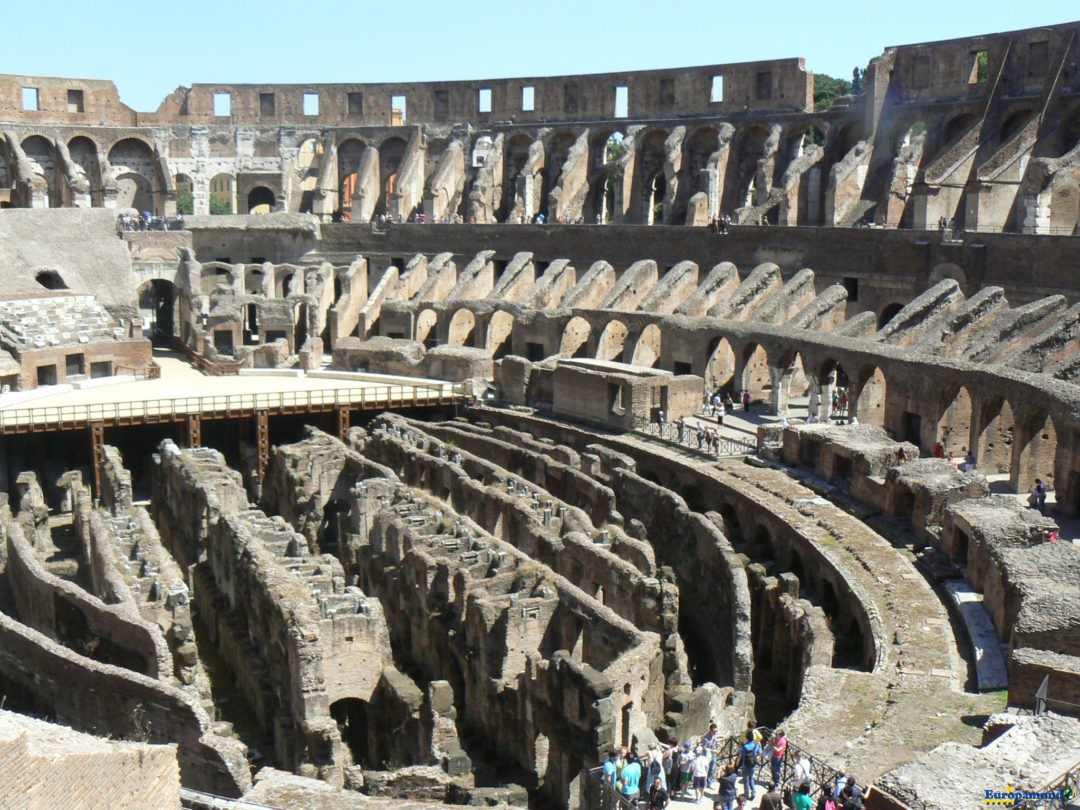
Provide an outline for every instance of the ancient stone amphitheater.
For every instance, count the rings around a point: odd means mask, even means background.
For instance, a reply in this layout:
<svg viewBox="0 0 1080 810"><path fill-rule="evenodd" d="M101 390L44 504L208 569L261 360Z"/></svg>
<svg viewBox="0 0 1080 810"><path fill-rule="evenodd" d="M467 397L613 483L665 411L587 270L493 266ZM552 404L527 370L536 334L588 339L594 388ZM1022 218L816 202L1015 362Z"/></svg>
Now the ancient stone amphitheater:
<svg viewBox="0 0 1080 810"><path fill-rule="evenodd" d="M600 767L612 748L653 755L719 727L720 766L732 763L746 725L787 732L780 789L791 788L801 758L815 802L847 775L866 786L866 808L952 810L1005 801L1019 807L1068 807L1080 767L1080 331L1080 22L1046 28L891 48L868 63L860 92L815 110L814 77L798 59L619 74L400 85L199 85L177 89L153 114L130 110L110 82L0 75L0 384L0 806L16 808L436 808L455 805L634 810ZM711 394L736 402L718 419Z"/></svg>

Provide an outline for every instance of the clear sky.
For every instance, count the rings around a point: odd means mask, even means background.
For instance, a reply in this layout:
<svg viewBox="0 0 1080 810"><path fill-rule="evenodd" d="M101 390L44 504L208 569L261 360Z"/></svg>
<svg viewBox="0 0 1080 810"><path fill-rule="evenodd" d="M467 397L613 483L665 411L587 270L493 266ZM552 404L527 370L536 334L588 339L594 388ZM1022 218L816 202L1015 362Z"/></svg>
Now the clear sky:
<svg viewBox="0 0 1080 810"><path fill-rule="evenodd" d="M41 4L5 0L1 16L5 33L0 69L4 73L110 79L117 83L124 102L140 111L152 111L177 86L198 83L285 83L414 81L535 76L673 67L803 56L810 71L846 78L886 47L1080 20L1080 5L1074 0L986 0L976 3L953 0L894 0L887 2L756 0L515 0L504 2L313 0L157 0L114 3L61 0Z"/></svg>

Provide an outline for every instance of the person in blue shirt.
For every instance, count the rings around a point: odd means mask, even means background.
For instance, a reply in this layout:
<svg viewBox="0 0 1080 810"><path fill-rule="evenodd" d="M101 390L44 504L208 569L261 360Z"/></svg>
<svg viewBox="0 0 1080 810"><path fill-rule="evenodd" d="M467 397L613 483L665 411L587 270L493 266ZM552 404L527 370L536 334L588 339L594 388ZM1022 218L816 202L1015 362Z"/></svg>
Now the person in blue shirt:
<svg viewBox="0 0 1080 810"><path fill-rule="evenodd" d="M642 776L642 768L635 753L629 753L627 763L622 772L622 792L627 799L632 802L636 802L640 794L640 784Z"/></svg>
<svg viewBox="0 0 1080 810"><path fill-rule="evenodd" d="M613 749L609 751L608 757L603 766L604 780L614 788L616 783L618 766L617 759L617 752Z"/></svg>
<svg viewBox="0 0 1080 810"><path fill-rule="evenodd" d="M741 770L744 782L744 793L748 801L754 801L756 794L756 788L754 780L755 773L761 751L761 745L755 740L753 731L747 731L745 737L746 742L741 747Z"/></svg>

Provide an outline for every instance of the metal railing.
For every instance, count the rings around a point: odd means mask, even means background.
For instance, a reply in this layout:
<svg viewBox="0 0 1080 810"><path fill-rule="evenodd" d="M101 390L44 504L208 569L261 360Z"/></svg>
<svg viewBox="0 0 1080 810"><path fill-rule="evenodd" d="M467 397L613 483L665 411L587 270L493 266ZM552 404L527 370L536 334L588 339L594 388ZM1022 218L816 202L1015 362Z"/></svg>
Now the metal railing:
<svg viewBox="0 0 1080 810"><path fill-rule="evenodd" d="M238 416L260 410L276 413L331 409L345 407L358 409L431 406L454 403L465 399L465 388L463 383L447 383L443 385L422 384L370 386L314 390L182 397L79 405L41 406L0 410L0 434L28 432L65 427L72 428L87 426L93 423L120 424L147 422L174 421L189 415Z"/></svg>
<svg viewBox="0 0 1080 810"><path fill-rule="evenodd" d="M699 451L704 455L714 457L733 457L756 453L756 443L721 435L715 442L706 437L699 441L699 435L696 427L688 425L681 431L678 422L667 422L659 423L643 416L634 418L632 428L634 432L686 448Z"/></svg>

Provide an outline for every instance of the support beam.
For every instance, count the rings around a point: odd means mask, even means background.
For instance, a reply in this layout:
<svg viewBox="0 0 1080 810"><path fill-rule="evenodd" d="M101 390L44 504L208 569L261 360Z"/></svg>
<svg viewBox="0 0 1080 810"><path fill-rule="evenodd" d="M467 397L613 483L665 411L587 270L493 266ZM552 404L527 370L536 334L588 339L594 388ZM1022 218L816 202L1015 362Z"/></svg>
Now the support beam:
<svg viewBox="0 0 1080 810"><path fill-rule="evenodd" d="M347 442L348 434L350 426L350 413L348 408L343 407L336 410L337 417L338 437L342 442Z"/></svg>
<svg viewBox="0 0 1080 810"><path fill-rule="evenodd" d="M202 436L201 425L202 419L201 414L189 414L184 421L183 440L183 446L186 448L194 448L202 446Z"/></svg>
<svg viewBox="0 0 1080 810"><path fill-rule="evenodd" d="M105 459L104 448L105 444L104 439L104 424L100 422L93 422L90 426L90 432L92 448L92 456L94 475L94 492L95 496L100 497L101 493L101 477L102 469Z"/></svg>
<svg viewBox="0 0 1080 810"><path fill-rule="evenodd" d="M260 485L263 480L269 460L270 450L268 415L267 409L257 409L255 413L256 421L256 443L258 458L258 478Z"/></svg>

